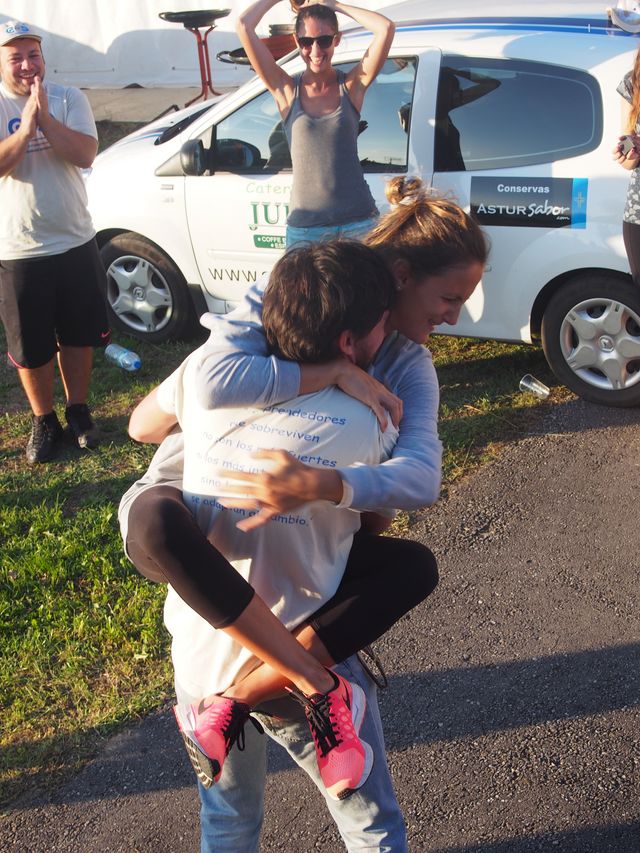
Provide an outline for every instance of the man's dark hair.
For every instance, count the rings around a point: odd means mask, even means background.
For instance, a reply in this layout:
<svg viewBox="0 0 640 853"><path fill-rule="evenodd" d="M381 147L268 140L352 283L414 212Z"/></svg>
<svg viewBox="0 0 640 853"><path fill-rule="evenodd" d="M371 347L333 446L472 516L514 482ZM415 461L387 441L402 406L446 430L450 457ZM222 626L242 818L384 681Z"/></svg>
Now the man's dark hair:
<svg viewBox="0 0 640 853"><path fill-rule="evenodd" d="M272 271L264 296L262 314L263 325L271 350L280 357L303 363L318 363L330 360L337 356L336 341L341 332L349 330L358 338L367 335L380 320L384 311L390 307L394 294L394 280L388 267L376 251L359 242L350 240L337 240L306 245L291 249L281 257Z"/></svg>

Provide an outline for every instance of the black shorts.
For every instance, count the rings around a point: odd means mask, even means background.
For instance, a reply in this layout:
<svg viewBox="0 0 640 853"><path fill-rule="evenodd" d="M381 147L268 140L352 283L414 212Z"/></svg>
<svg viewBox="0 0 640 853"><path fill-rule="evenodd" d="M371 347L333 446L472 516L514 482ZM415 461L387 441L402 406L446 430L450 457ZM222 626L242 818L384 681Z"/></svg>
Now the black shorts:
<svg viewBox="0 0 640 853"><path fill-rule="evenodd" d="M96 241L92 239L88 243L60 254L13 260L0 260L0 314L6 333L8 355L16 366L33 369L47 364L57 352L58 345L80 347L103 347L109 343L110 335L102 283L105 276Z"/></svg>

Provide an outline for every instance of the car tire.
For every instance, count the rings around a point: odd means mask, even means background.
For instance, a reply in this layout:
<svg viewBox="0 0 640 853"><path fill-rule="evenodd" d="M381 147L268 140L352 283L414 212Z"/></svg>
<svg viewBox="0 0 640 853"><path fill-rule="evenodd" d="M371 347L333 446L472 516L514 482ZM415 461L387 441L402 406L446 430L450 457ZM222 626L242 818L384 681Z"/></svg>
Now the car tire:
<svg viewBox="0 0 640 853"><path fill-rule="evenodd" d="M542 346L549 365L558 379L583 399L602 405L618 407L632 407L640 404L640 289L630 281L603 272L587 274L567 282L552 297L544 313L542 325Z"/></svg>
<svg viewBox="0 0 640 853"><path fill-rule="evenodd" d="M198 327L197 318L186 281L172 260L146 238L131 232L116 235L101 248L101 255L106 273L106 298L112 327L142 340L155 343L171 340L188 340L194 335Z"/></svg>

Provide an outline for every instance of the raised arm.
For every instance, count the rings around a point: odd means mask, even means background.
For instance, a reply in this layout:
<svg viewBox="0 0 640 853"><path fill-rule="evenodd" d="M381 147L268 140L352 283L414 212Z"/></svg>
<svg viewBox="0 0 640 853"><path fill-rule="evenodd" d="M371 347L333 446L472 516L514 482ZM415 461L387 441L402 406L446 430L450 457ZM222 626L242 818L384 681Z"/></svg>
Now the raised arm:
<svg viewBox="0 0 640 853"><path fill-rule="evenodd" d="M263 81L273 96L280 112L283 117L287 113L294 96L295 87L292 79L276 62L273 56L267 47L256 34L256 28L264 16L280 0L258 0L239 15L236 25L236 32L254 70Z"/></svg>
<svg viewBox="0 0 640 853"><path fill-rule="evenodd" d="M393 39L395 31L395 24L380 13L330 0L318 0L320 2L330 6L337 12L343 14L352 19L369 31L373 33L373 38L360 62L347 74L346 83L349 96L356 109L361 110L364 97L366 90L375 79L387 58Z"/></svg>

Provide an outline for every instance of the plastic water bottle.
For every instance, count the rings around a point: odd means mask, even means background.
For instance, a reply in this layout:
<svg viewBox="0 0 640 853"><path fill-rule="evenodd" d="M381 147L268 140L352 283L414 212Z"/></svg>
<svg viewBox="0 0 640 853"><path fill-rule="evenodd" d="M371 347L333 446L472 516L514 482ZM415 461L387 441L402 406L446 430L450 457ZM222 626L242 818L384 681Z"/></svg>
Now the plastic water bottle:
<svg viewBox="0 0 640 853"><path fill-rule="evenodd" d="M111 343L104 350L106 358L123 369L131 372L140 369L141 365L141 359L137 354L117 344Z"/></svg>

